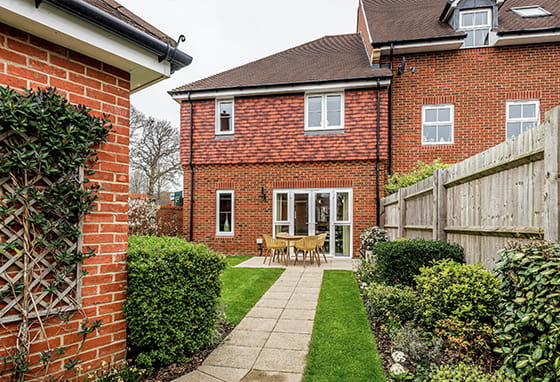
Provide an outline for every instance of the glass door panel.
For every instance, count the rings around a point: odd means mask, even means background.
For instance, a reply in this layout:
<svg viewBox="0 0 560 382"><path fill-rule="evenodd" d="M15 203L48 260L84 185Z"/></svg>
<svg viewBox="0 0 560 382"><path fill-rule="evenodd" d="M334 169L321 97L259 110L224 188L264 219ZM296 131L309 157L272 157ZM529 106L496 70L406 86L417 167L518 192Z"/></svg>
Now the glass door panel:
<svg viewBox="0 0 560 382"><path fill-rule="evenodd" d="M309 235L309 195L306 193L295 193L294 196L294 235Z"/></svg>
<svg viewBox="0 0 560 382"><path fill-rule="evenodd" d="M327 236L324 247L326 252L330 254L330 227L331 223L330 204L330 192L319 192L315 194L315 236L323 233L327 233Z"/></svg>
<svg viewBox="0 0 560 382"><path fill-rule="evenodd" d="M337 192L336 197L336 222L349 222L349 192Z"/></svg>
<svg viewBox="0 0 560 382"><path fill-rule="evenodd" d="M336 225L335 228L335 251L334 256L339 257L347 257L351 253L350 242L350 226L346 225Z"/></svg>

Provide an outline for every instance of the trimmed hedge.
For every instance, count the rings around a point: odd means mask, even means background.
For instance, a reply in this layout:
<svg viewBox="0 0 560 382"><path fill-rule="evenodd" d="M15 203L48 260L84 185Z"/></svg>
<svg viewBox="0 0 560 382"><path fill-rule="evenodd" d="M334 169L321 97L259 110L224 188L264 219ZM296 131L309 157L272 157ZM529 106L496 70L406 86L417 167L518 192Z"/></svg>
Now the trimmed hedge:
<svg viewBox="0 0 560 382"><path fill-rule="evenodd" d="M128 340L137 365L148 368L185 361L189 355L199 350L211 341L218 316L217 307L221 289L220 275L226 264L223 256L212 251L205 245L190 243L180 238L141 236L131 236L129 240L128 259L128 276L127 299L124 305L124 312L128 322Z"/></svg>
<svg viewBox="0 0 560 382"><path fill-rule="evenodd" d="M366 287L363 293L366 309L370 318L378 324L384 324L395 320L401 323L413 320L416 315L416 308L418 297L416 293L412 288L405 286L390 286L382 284L372 283Z"/></svg>
<svg viewBox="0 0 560 382"><path fill-rule="evenodd" d="M380 242L375 245L374 249L377 259L376 269L377 281L391 285L398 284L414 286L414 276L418 274L421 267L431 265L432 262L444 259L450 259L456 262L464 263L464 253L463 248L455 244L450 244L444 241L435 241L415 239L413 240L403 240L387 242Z"/></svg>
<svg viewBox="0 0 560 382"><path fill-rule="evenodd" d="M504 357L504 367L508 374L517 376L524 381L544 382L560 380L560 244L535 243L530 245L513 248L500 251L501 257L495 268L501 283L500 289L503 299L499 307L500 314L497 319L495 333L500 344L496 350Z"/></svg>

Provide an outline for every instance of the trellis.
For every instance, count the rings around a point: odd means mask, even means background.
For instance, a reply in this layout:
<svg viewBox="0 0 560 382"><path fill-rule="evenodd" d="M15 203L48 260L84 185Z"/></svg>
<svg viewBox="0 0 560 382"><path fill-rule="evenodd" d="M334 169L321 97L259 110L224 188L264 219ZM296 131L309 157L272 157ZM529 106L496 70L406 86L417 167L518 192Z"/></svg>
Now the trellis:
<svg viewBox="0 0 560 382"><path fill-rule="evenodd" d="M32 282L29 286L33 296L33 306L29 317L45 316L78 309L81 298L81 267L79 263L72 266L76 269L72 272L73 277L67 276L60 278L59 267L55 254L61 247L56 248L35 246L36 251L31 254L32 264L31 268L33 273ZM17 289L23 284L25 269L22 253L14 248L23 248L25 229L19 222L23 219L27 209L22 204L14 205L14 210L0 224L0 323L18 322L22 316L23 293L17 293ZM81 235L77 241L72 242L54 227L49 232L45 233L49 240L60 241L63 245L65 251L81 251L82 245ZM17 192L12 177L6 176L0 179L0 197ZM38 190L44 189L58 183L44 176L35 176L29 186ZM48 292L45 290L51 287L51 282L59 277L59 287ZM36 201L30 201L29 209L34 215L39 213L35 206ZM81 181L83 177L83 170L77 175ZM9 139L8 135L4 134L0 139ZM4 198L0 203L5 203Z"/></svg>

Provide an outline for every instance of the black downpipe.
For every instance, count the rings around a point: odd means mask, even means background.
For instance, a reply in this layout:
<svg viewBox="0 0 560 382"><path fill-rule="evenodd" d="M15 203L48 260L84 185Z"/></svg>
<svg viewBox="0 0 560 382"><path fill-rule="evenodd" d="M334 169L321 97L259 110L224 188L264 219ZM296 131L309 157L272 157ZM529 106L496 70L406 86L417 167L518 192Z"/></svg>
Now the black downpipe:
<svg viewBox="0 0 560 382"><path fill-rule="evenodd" d="M380 216L380 183L379 179L380 173L380 144L381 122L381 115L380 117L381 109L381 103L380 82L377 78L377 107L376 114L377 112L376 127L376 158L375 162L376 182L376 225L380 226L381 221Z"/></svg>
<svg viewBox="0 0 560 382"><path fill-rule="evenodd" d="M189 159L190 181L190 190L189 213L189 241L192 242L193 240L193 233L194 201L194 176L193 153L193 105L191 97L191 93L189 91L188 95L189 109Z"/></svg>
<svg viewBox="0 0 560 382"><path fill-rule="evenodd" d="M391 78L388 91L388 96L389 100L388 105L388 165L387 163L388 171L388 175L392 175L393 158L392 157L393 135L393 78ZM394 44L391 44L390 53L390 66L391 74L393 74L393 58Z"/></svg>

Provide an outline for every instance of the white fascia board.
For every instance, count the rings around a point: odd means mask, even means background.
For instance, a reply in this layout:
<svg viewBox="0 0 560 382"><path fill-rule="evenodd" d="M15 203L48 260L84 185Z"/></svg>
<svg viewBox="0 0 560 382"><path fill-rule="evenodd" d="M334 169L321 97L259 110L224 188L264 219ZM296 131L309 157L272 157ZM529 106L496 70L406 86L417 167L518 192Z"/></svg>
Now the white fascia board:
<svg viewBox="0 0 560 382"><path fill-rule="evenodd" d="M131 73L131 92L137 91L170 76L170 64L165 61L160 63L157 56L107 31L49 5L45 2L36 9L34 0L3 0L0 4L0 22L29 33L54 43L73 50Z"/></svg>
<svg viewBox="0 0 560 382"><path fill-rule="evenodd" d="M278 86L258 87L247 89L230 89L203 91L192 91L190 97L191 100L203 99L226 98L245 96L251 96L270 95L292 93L321 92L342 91L348 89L370 88L377 87L377 80L367 80L369 81L343 82L337 82L321 84L296 85L284 86ZM180 94L172 94L171 96L178 102L188 100L188 91L185 91ZM379 85L387 88L390 84L390 79L384 79L379 81Z"/></svg>
<svg viewBox="0 0 560 382"><path fill-rule="evenodd" d="M393 54L406 54L441 51L454 50L460 49L464 42L462 38L461 39L455 40L436 41L430 42L406 43L393 44ZM391 50L391 45L381 46L382 55L386 55L390 54Z"/></svg>
<svg viewBox="0 0 560 382"><path fill-rule="evenodd" d="M527 44L534 44L543 43L556 42L560 41L560 31L555 33L541 33L531 34L509 35L498 36L497 40L494 46L522 45Z"/></svg>

